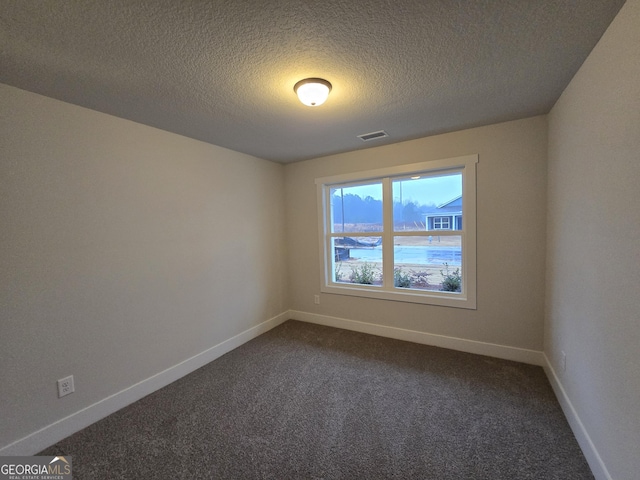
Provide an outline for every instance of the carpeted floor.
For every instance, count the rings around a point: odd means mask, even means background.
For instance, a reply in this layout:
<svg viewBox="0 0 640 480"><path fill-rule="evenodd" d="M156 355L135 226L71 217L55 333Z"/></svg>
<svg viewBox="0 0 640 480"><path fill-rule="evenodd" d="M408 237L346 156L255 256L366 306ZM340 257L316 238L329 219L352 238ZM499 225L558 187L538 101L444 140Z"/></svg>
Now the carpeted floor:
<svg viewBox="0 0 640 480"><path fill-rule="evenodd" d="M592 475L541 368L532 366L305 323L289 321L189 375L45 450L41 455L72 455L75 479L489 479L593 479Z"/></svg>

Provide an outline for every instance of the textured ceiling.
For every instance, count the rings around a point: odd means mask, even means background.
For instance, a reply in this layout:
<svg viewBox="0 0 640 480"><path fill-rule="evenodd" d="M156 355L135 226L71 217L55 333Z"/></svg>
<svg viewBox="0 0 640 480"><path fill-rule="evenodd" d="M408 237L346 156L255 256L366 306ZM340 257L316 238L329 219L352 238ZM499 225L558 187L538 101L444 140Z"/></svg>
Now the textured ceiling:
<svg viewBox="0 0 640 480"><path fill-rule="evenodd" d="M524 117L548 112L622 5L624 0L326 0L322 1L206 0L0 0L0 82L274 161L288 162ZM326 104L313 108L303 106L296 98L292 87L300 78L323 77L334 85ZM390 137L365 143L355 136L378 130L386 130Z"/></svg>

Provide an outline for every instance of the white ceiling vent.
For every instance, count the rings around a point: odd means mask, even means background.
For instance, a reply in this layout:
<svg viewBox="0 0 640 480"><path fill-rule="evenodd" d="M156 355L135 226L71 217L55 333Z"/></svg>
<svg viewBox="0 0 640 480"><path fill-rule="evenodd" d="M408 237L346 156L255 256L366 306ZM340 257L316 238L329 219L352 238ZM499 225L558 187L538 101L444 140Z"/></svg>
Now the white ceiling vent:
<svg viewBox="0 0 640 480"><path fill-rule="evenodd" d="M359 138L363 141L368 141L380 138L388 137L389 136L385 131L381 130L382 131L373 132L360 135L356 136Z"/></svg>

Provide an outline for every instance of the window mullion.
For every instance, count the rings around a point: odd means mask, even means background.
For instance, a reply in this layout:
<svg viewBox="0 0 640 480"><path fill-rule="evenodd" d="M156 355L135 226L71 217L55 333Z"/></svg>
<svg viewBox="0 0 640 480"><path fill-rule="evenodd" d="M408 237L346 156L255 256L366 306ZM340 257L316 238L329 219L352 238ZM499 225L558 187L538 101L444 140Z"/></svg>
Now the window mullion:
<svg viewBox="0 0 640 480"><path fill-rule="evenodd" d="M409 236L413 237L414 236L459 236L463 233L463 230L417 230L415 231L408 230L404 231L396 231L392 233L396 237Z"/></svg>
<svg viewBox="0 0 640 480"><path fill-rule="evenodd" d="M394 278L393 274L394 264L393 237L393 206L392 183L390 178L385 178L382 180L383 190L383 251L383 289L392 289Z"/></svg>

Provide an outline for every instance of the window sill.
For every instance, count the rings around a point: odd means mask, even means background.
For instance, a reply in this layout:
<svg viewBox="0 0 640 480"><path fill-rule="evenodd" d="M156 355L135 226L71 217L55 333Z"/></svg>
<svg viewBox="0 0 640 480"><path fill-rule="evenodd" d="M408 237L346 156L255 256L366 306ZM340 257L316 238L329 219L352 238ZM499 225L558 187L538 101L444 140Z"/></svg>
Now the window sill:
<svg viewBox="0 0 640 480"><path fill-rule="evenodd" d="M417 291L409 289L406 291L391 290L382 289L382 287L363 287L355 285L325 285L321 287L321 292L331 294L353 296L393 301L441 306L476 310L476 305L475 298L470 298L466 295L457 293L433 292Z"/></svg>

